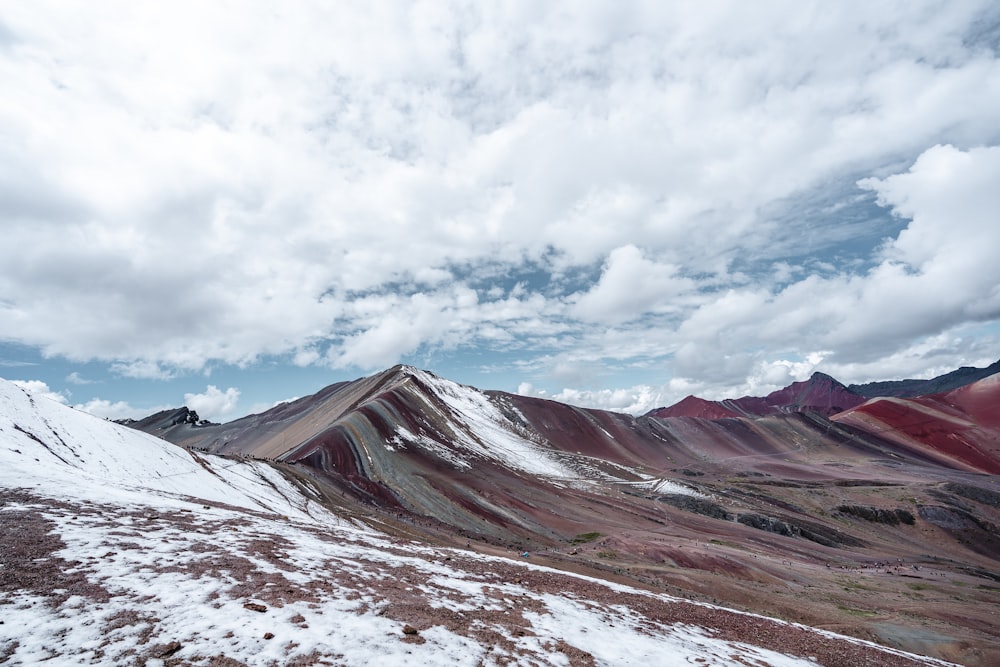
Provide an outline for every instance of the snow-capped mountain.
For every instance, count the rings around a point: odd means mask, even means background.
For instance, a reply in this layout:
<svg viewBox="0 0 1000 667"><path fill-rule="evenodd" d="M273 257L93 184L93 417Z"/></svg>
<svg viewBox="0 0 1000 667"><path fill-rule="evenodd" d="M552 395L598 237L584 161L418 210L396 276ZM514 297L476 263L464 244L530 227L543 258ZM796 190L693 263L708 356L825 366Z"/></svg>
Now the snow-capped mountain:
<svg viewBox="0 0 1000 667"><path fill-rule="evenodd" d="M989 436L998 426L990 388L969 388L933 404L964 425L953 437L984 437L986 459L965 459L932 442L915 446L923 432L861 406L832 420L815 411L721 419L634 417L459 385L416 368L397 367L228 424L193 423L183 407L132 424L148 435L86 416L5 385L1 427L5 527L35 526L11 535L1 573L21 612L63 648L83 646L83 661L108 655L196 664L224 656L259 664L351 664L378 657L385 664L463 664L457 653L480 656L470 663L646 664L650 655L698 655L727 664L716 649L678 639L676 623L689 623L716 640L745 641L749 616L721 612L714 602L848 633L895 647L969 664L989 664L998 657L993 588L1000 545L1000 483L990 474ZM368 637L353 653L315 631L332 616ZM604 623L627 628L635 654L593 639ZM752 646L835 665L839 658L754 640ZM9 626L0 625L10 651L37 657ZM195 618L185 605L193 601L198 614L215 620L195 631L172 620ZM83 608L97 615L92 624L70 632L70 620ZM122 629L113 618L150 619L141 632ZM820 405L814 391L785 392L804 405ZM184 595L139 592L167 581ZM933 605L913 603L925 589L943 592ZM263 639L261 618L283 645ZM648 621L656 627L656 642L640 631ZM813 647L811 635L781 633ZM113 626L122 643L105 639Z"/></svg>
<svg viewBox="0 0 1000 667"><path fill-rule="evenodd" d="M2 536L0 658L8 664L161 664L336 665L667 664L924 664L939 663L834 634L559 571L525 561L417 543L380 530L350 511L341 511L307 480L287 476L268 463L202 455L31 395L6 381L0 381L0 517Z"/></svg>
<svg viewBox="0 0 1000 667"><path fill-rule="evenodd" d="M996 401L981 400L959 421L960 402L951 408L953 418L928 431L894 419L861 418L870 402L828 418L829 407L842 405L843 385L824 375L774 394L782 408L767 416L636 417L460 385L415 368L400 366L362 379L332 385L314 395L224 425L190 424L182 407L132 425L200 453L266 459L339 506L409 537L460 547L470 543L503 555L531 551L533 561L602 577L618 577L634 584L833 628L903 648L971 664L1000 660L1000 638L993 617L1000 607L990 592L1000 578L1000 479L991 472L1000 459ZM932 605L913 602L926 585L945 592ZM954 444L969 439L978 447L976 457ZM873 567L889 562L904 565L890 571Z"/></svg>

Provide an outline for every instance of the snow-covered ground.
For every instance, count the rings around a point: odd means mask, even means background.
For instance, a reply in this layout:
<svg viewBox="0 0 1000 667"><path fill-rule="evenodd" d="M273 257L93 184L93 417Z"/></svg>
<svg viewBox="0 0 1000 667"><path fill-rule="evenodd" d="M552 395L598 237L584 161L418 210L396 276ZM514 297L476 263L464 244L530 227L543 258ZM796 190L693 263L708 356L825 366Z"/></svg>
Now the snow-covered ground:
<svg viewBox="0 0 1000 667"><path fill-rule="evenodd" d="M337 517L267 464L195 455L162 441L31 395L0 379L0 664L34 664L353 665L775 665L780 667L824 663L824 655L844 655L845 664L943 664L823 632L563 573L521 561L405 542Z"/></svg>

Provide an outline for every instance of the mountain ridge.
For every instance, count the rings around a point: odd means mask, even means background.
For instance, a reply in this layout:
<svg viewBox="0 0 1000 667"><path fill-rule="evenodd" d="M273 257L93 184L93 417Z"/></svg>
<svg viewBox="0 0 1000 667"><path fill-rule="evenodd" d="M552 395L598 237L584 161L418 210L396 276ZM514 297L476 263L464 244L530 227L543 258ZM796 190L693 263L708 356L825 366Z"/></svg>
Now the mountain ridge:
<svg viewBox="0 0 1000 667"><path fill-rule="evenodd" d="M804 667L816 659L870 661L891 665L941 665L945 663L840 635L549 568L524 561L406 540L343 516L347 508L322 502L316 492L272 464L197 455L164 441L41 398L0 379L0 596L6 622L0 624L0 656L13 664L59 663L158 664L397 664L462 665L523 663L562 664L568 655L590 663L627 664L663 657L728 665L763 664ZM601 639L609 625L625 646Z"/></svg>
<svg viewBox="0 0 1000 667"><path fill-rule="evenodd" d="M862 384L845 385L831 376L821 372L814 372L807 380L795 382L763 397L749 396L714 401L691 395L674 404L649 410L646 415L660 417L676 417L687 416L714 419L737 417L761 417L785 412L814 411L829 416L857 406L872 398L888 396L911 398L950 391L1000 372L1000 360L984 368L964 367L928 380L915 380L881 381Z"/></svg>
<svg viewBox="0 0 1000 667"><path fill-rule="evenodd" d="M617 575L727 601L791 619L802 613L802 597L792 594L796 577L808 577L827 596L808 604L815 620L832 618L886 641L907 643L878 623L845 618L863 601L845 590L835 569L816 571L816 563L854 565L900 559L914 564L904 573L920 579L923 568L941 568L941 556L953 561L954 599L972 601L960 586L981 584L960 579L975 571L987 587L1000 578L1000 479L994 473L1000 459L1000 430L993 393L971 385L958 395L915 405L946 415L931 428L913 429L908 410L869 419L864 397L848 396L859 404L842 412L844 385L821 373L760 399L768 414L724 418L636 416L462 385L413 367L398 366L364 378L331 386L289 405L222 425L174 424L160 431L163 437L200 452L271 460L345 503L431 539L506 551L541 553L562 567L586 565ZM986 645L968 634L987 632L989 605L964 630L935 615L949 613L947 604L919 611L943 636ZM866 578L865 586L878 590L897 609L907 608L906 579L893 583ZM935 656L958 656L942 642L932 643ZM892 624L912 627L913 619L893 613ZM761 587L753 601L746 596L750 582ZM772 564L794 563L788 572Z"/></svg>
<svg viewBox="0 0 1000 667"><path fill-rule="evenodd" d="M881 427L834 421L815 411L722 419L634 416L460 385L419 369L398 366L226 424L192 424L169 411L143 425L218 470L247 463L270 466L307 494L306 508L314 504L407 539L506 557L520 553L533 562L641 586L829 628L969 664L990 664L998 638L992 619L997 607L985 588L1000 580L1000 481L971 462L938 450L895 440ZM982 422L983 433L994 432L992 393L966 390L967 420ZM949 597L934 606L913 608L908 581L941 588ZM870 617L850 611L865 608L868 591L877 591L883 613ZM890 578L871 564L889 561L907 563ZM859 572L864 588L846 587L842 567ZM812 594L804 599L801 582L808 581Z"/></svg>
<svg viewBox="0 0 1000 667"><path fill-rule="evenodd" d="M906 398L912 398L924 395L942 393L950 391L985 378L1000 372L1000 359L984 368L970 367L963 367L928 380L912 379L889 381L883 381L849 385L848 389L869 398L884 396L892 396Z"/></svg>
<svg viewBox="0 0 1000 667"><path fill-rule="evenodd" d="M790 412L813 411L828 416L863 403L866 399L830 376L816 371L808 380L793 383L781 389L774 391L763 397L745 396L740 398L715 401L689 396L674 405L653 409L645 414L656 417L674 417L689 416L709 418L748 417L760 417Z"/></svg>

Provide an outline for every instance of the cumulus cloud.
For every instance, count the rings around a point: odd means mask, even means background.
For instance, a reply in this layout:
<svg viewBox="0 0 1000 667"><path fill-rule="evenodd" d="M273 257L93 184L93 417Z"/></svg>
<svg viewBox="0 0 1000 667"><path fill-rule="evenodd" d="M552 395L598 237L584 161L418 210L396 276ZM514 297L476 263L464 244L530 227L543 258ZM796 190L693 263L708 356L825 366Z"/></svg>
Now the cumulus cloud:
<svg viewBox="0 0 1000 667"><path fill-rule="evenodd" d="M83 385L92 384L96 381L85 379L79 372L75 371L68 375L65 379L68 383L76 385Z"/></svg>
<svg viewBox="0 0 1000 667"><path fill-rule="evenodd" d="M669 264L662 264L645 258L635 245L627 245L611 251L605 264L600 279L575 303L574 312L581 319L602 322L617 322L636 319L659 306L677 307L676 301L679 296L695 287L694 281L677 276L678 266Z"/></svg>
<svg viewBox="0 0 1000 667"><path fill-rule="evenodd" d="M24 389L33 395L57 402L61 404L68 404L68 400L67 396L59 392L53 391L46 382L37 380L11 380L12 383Z"/></svg>
<svg viewBox="0 0 1000 667"><path fill-rule="evenodd" d="M170 406L150 408L138 408L131 405L126 401L111 401L99 398L93 398L85 402L72 404L68 392L56 392L46 382L38 380L11 380L13 384L20 386L36 397L44 398L105 419L117 419L128 418L139 419L161 410L165 409Z"/></svg>
<svg viewBox="0 0 1000 667"><path fill-rule="evenodd" d="M208 385L204 393L185 393L184 398L186 406L197 413L203 419L208 419L214 421L220 421L231 415L236 410L241 391L232 387L228 388L224 391L220 390L214 385Z"/></svg>
<svg viewBox="0 0 1000 667"><path fill-rule="evenodd" d="M873 367L926 338L999 317L996 273L985 257L997 241L988 216L1000 137L1000 64L979 19L991 4L915 2L895 12L869 3L791 3L670 6L597 3L564 8L519 2L282 8L250 3L238 14L201 3L89 6L27 2L6 11L0 57L5 99L0 124L16 141L0 142L0 211L6 231L0 255L1 341L27 345L50 358L106 362L119 378L167 380L222 364L245 367L276 356L299 364L370 370L427 353L511 354L543 374L563 363L637 364L691 381L702 376L716 387L771 381L820 350L825 363ZM817 201L807 216L795 206Z"/></svg>
<svg viewBox="0 0 1000 667"><path fill-rule="evenodd" d="M635 414L642 414L663 405L667 400L662 389L644 385L615 389L586 390L567 388L554 392L536 389L529 383L521 383L517 392L522 395L543 398L560 402L617 412L625 412Z"/></svg>
<svg viewBox="0 0 1000 667"><path fill-rule="evenodd" d="M160 362L144 360L127 362L118 362L111 364L111 371L118 376L137 379L166 380L172 379L176 375L174 371L163 368Z"/></svg>
<svg viewBox="0 0 1000 667"><path fill-rule="evenodd" d="M85 402L74 404L74 408L101 418L113 420L130 418L135 419L140 419L166 408L166 407L148 409L134 407L126 401L112 401L98 398L94 398Z"/></svg>

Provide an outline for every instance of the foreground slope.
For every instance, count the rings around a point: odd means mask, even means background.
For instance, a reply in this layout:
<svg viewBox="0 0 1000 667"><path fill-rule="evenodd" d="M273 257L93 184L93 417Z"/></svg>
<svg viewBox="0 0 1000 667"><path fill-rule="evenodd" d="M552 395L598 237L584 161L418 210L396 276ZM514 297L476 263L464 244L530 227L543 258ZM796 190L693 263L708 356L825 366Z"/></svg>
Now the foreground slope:
<svg viewBox="0 0 1000 667"><path fill-rule="evenodd" d="M167 443L33 396L0 380L0 606L0 661L10 664L82 664L369 665L635 664L904 665L941 663L821 631L497 557L409 542L360 523L358 513L336 516L315 486L291 482L272 465L192 454Z"/></svg>
<svg viewBox="0 0 1000 667"><path fill-rule="evenodd" d="M757 418L637 417L463 386L410 367L396 367L373 376L332 386L311 397L224 425L175 424L169 413L147 421L143 427L193 450L281 461L287 473L322 490L343 508L377 519L400 534L500 555L530 551L532 561L766 613L969 664L993 664L1000 660L997 593L1000 574L1000 478L963 461L902 445L875 429L834 421L818 412L789 411ZM794 390L787 395L801 405L818 405L816 393Z"/></svg>

